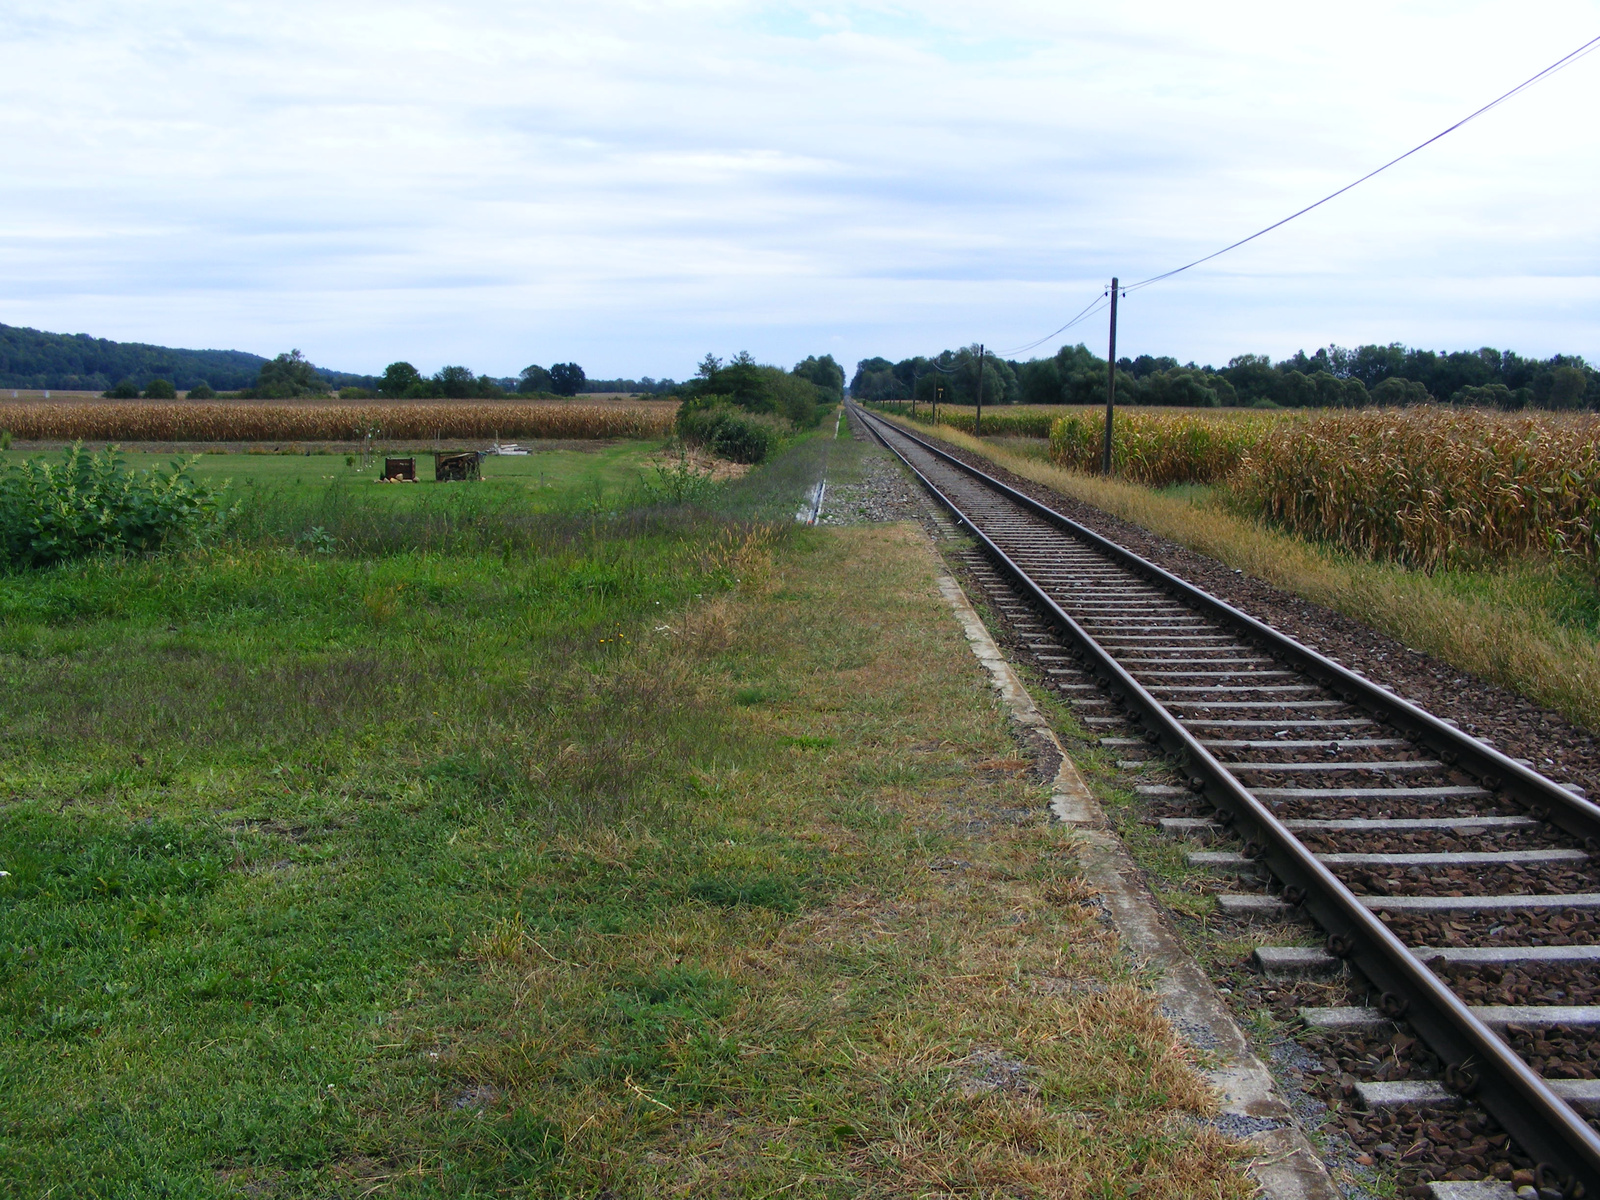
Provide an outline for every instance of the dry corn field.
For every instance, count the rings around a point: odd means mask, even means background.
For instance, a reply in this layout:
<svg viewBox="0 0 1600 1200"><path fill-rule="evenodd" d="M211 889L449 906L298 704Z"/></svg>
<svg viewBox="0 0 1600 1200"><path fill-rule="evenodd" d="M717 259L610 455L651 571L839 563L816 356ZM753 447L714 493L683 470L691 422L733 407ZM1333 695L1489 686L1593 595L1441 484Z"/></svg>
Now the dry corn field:
<svg viewBox="0 0 1600 1200"><path fill-rule="evenodd" d="M983 436L1048 437L1058 414L1036 410L1028 411L1016 411L1013 406L985 407L982 423ZM940 424L947 425L969 434L974 433L975 413L970 409L961 409L948 412L940 411Z"/></svg>
<svg viewBox="0 0 1600 1200"><path fill-rule="evenodd" d="M521 437L582 439L663 437L670 433L677 405L669 402L539 403L495 402L382 403L185 402L99 402L0 403L0 427L19 439L152 442L349 441L373 435L388 439Z"/></svg>
<svg viewBox="0 0 1600 1200"><path fill-rule="evenodd" d="M1297 419L1286 413L1202 413L1165 410L1118 409L1114 425L1113 464L1118 477L1157 487L1180 483L1221 483L1238 467L1245 452L1271 430ZM1085 412L1058 417L1050 428L1050 458L1060 466L1098 472L1103 455L1104 415Z"/></svg>
<svg viewBox="0 0 1600 1200"><path fill-rule="evenodd" d="M1221 484L1235 507L1297 534L1329 542L1364 556L1429 570L1508 557L1548 557L1600 564L1600 416L1578 414L1511 414L1427 406L1398 410L1232 413L1119 410L1113 452L1118 477L1152 486L1188 483ZM1058 465L1093 472L1100 468L1104 416L1080 411L1059 417L1051 428L1050 456Z"/></svg>
<svg viewBox="0 0 1600 1200"><path fill-rule="evenodd" d="M1592 415L1509 416L1480 411L1416 408L1396 411L1330 412L1268 432L1245 455L1228 486L1244 507L1297 534L1330 541L1362 555L1429 569L1510 555L1563 556L1600 564L1600 417Z"/></svg>

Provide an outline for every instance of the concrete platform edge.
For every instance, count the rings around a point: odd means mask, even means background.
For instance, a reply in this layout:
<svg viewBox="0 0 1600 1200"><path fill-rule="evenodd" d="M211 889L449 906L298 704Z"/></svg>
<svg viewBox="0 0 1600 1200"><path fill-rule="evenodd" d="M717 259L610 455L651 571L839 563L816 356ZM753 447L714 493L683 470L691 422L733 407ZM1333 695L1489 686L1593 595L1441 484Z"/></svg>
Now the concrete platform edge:
<svg viewBox="0 0 1600 1200"><path fill-rule="evenodd" d="M1255 1054L1207 976L1168 927L1126 849L1110 828L1103 810L1032 697L953 577L941 574L937 586L954 613L976 658L984 666L1022 736L1056 753L1060 766L1051 787L1050 807L1056 818L1073 827L1081 841L1085 877L1098 889L1129 953L1144 967L1157 971L1163 1011L1182 1037L1205 1048L1222 1065L1203 1073L1218 1093L1221 1125L1254 1147L1248 1172L1270 1200L1343 1200L1341 1194L1263 1062Z"/></svg>

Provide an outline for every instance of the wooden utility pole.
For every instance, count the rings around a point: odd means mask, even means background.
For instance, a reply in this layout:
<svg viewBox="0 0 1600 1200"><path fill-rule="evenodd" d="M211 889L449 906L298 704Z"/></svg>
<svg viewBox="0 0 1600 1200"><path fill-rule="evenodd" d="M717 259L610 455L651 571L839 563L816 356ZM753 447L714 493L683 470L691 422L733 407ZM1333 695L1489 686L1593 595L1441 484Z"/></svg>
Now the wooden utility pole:
<svg viewBox="0 0 1600 1200"><path fill-rule="evenodd" d="M980 353L978 363L978 373L976 407L974 427L974 437L981 437L981 421L983 397L983 373L985 354L985 346L980 343Z"/></svg>
<svg viewBox="0 0 1600 1200"><path fill-rule="evenodd" d="M942 395L943 386L941 381L935 380L933 399L932 414L933 425L937 426L938 422L938 405Z"/></svg>
<svg viewBox="0 0 1600 1200"><path fill-rule="evenodd" d="M1110 476L1112 472L1112 448L1116 377L1116 329L1119 280L1114 276L1111 282L1110 328L1109 339L1107 397L1102 466L1104 475Z"/></svg>

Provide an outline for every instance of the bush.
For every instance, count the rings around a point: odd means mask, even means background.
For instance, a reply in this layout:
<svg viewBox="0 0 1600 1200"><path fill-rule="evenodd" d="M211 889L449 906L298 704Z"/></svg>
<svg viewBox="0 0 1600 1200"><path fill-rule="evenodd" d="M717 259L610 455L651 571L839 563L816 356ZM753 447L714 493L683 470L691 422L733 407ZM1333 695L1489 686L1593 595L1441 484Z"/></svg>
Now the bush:
<svg viewBox="0 0 1600 1200"><path fill-rule="evenodd" d="M156 400L169 400L176 399L177 395L176 389L172 382L165 379L157 378L151 380L144 391L144 398Z"/></svg>
<svg viewBox="0 0 1600 1200"><path fill-rule="evenodd" d="M130 472L112 447L93 455L77 443L56 464L37 457L0 473L0 556L7 567L41 567L101 552L151 552L172 544L192 542L219 526L232 512L223 508L223 491L197 481L187 474L187 463L177 463L169 470Z"/></svg>
<svg viewBox="0 0 1600 1200"><path fill-rule="evenodd" d="M738 463L759 463L766 459L779 440L777 432L748 414L728 417L718 425L711 439L711 449L718 455Z"/></svg>
<svg viewBox="0 0 1600 1200"><path fill-rule="evenodd" d="M763 462L780 443L788 431L781 419L737 408L722 397L703 397L683 403L676 424L678 434L688 443L705 447L721 457L743 463Z"/></svg>
<svg viewBox="0 0 1600 1200"><path fill-rule="evenodd" d="M202 380L188 390L186 398L190 400L205 400L214 399L218 393L206 381Z"/></svg>
<svg viewBox="0 0 1600 1200"><path fill-rule="evenodd" d="M102 394L107 398L120 399L138 399L140 394L138 386L130 379L124 379Z"/></svg>

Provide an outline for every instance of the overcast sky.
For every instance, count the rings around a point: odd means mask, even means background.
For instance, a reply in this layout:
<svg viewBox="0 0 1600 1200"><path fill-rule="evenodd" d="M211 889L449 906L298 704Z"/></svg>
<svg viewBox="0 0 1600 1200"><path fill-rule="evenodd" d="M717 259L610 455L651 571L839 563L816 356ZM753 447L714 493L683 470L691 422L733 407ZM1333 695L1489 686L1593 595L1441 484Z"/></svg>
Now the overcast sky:
<svg viewBox="0 0 1600 1200"><path fill-rule="evenodd" d="M0 15L0 323L180 346L303 351L323 366L372 372L401 357L428 371L452 362L500 376L534 362L578 360L592 376L687 375L708 350L788 364L808 353L897 357L980 340L1003 350L1041 337L1090 302L1113 273L1132 281L1178 266L1279 218L1419 142L1600 32L1600 2L1298 3L763 3L722 0L449 3L5 0ZM1375 341L1600 355L1600 52L1344 197L1259 242L1125 301L1118 350L1221 363L1233 355ZM1071 332L1104 353L1104 322Z"/></svg>

